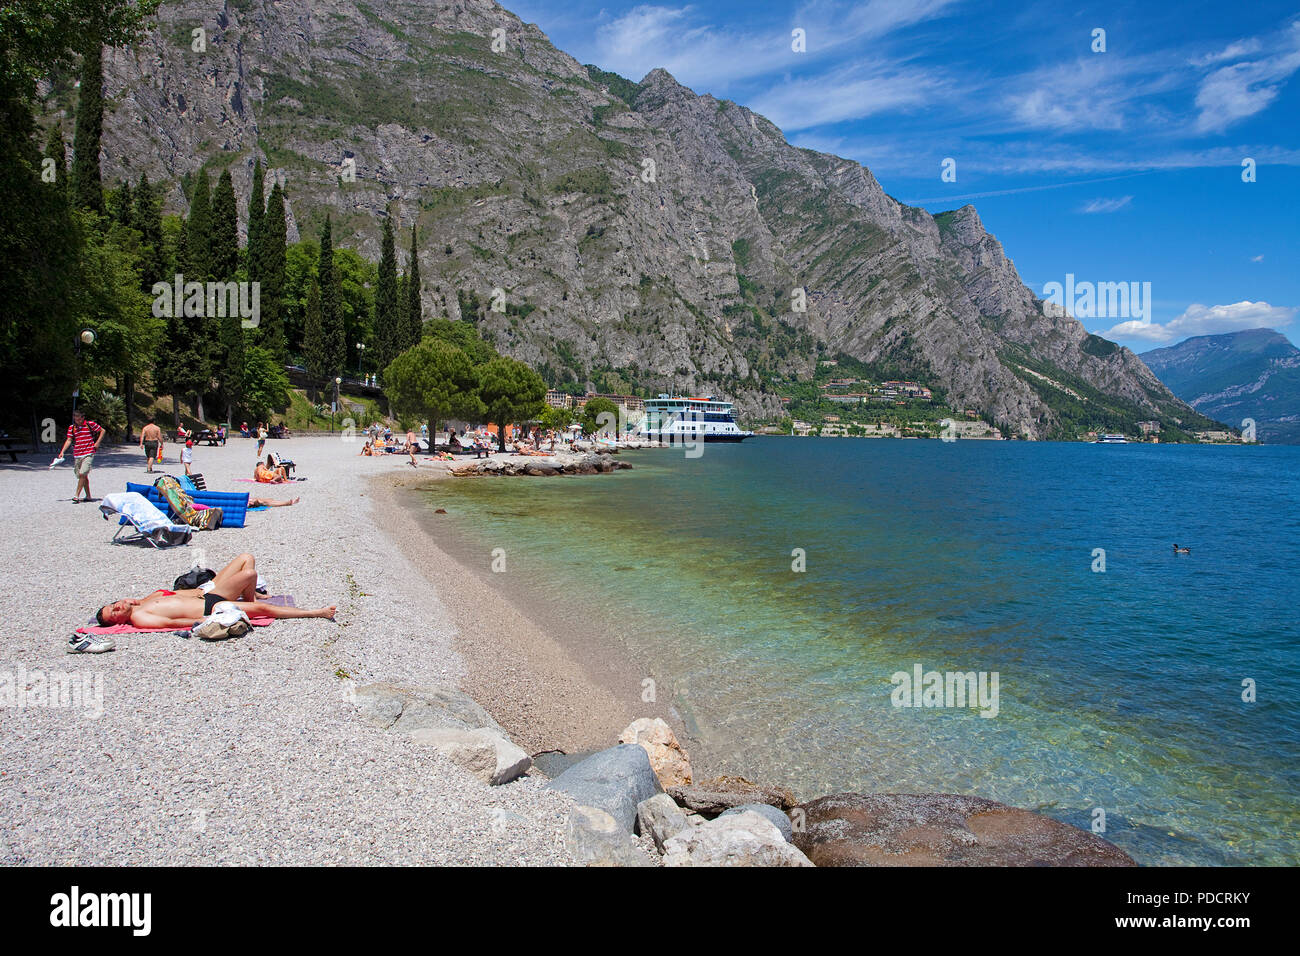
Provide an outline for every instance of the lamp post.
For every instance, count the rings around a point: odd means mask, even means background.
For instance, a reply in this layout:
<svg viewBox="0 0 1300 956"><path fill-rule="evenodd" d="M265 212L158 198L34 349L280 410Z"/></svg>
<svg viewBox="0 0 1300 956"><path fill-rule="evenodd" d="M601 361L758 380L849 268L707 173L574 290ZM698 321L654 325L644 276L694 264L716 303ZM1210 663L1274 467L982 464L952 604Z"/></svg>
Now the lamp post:
<svg viewBox="0 0 1300 956"><path fill-rule="evenodd" d="M332 408L331 423L331 430L334 431L334 421L338 409L339 399L339 388L341 384L341 377L336 377L334 381L335 386L334 395L334 400Z"/></svg>
<svg viewBox="0 0 1300 956"><path fill-rule="evenodd" d="M362 371L362 355L366 347L364 343L360 343L355 344L358 351L358 374L360 375Z"/></svg>
<svg viewBox="0 0 1300 956"><path fill-rule="evenodd" d="M81 370L80 357L82 345L92 345L97 337L92 329L83 329L78 336L75 349L76 363L75 373L77 378L72 398L73 398L72 410L75 414L79 396L80 376Z"/></svg>

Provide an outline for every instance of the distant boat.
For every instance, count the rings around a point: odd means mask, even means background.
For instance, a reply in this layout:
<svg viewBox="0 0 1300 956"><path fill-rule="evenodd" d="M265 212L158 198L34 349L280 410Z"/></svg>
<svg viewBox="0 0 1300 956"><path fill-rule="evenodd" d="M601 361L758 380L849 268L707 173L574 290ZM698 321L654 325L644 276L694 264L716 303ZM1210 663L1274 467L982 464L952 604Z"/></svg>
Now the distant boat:
<svg viewBox="0 0 1300 956"><path fill-rule="evenodd" d="M673 443L701 441L708 442L739 442L752 436L753 432L740 430L735 421L732 403L719 400L711 396L704 398L679 398L661 394L658 398L645 400L645 418L635 431L637 437Z"/></svg>
<svg viewBox="0 0 1300 956"><path fill-rule="evenodd" d="M1111 444L1128 443L1128 439L1123 434L1101 434L1093 443L1107 443Z"/></svg>

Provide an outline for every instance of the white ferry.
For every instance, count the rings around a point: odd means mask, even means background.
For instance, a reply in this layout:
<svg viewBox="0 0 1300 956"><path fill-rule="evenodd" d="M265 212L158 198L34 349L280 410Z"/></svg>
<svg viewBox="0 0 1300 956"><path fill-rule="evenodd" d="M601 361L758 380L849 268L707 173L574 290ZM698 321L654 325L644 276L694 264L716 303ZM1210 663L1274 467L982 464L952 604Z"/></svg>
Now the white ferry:
<svg viewBox="0 0 1300 956"><path fill-rule="evenodd" d="M1122 434L1106 433L1098 436L1094 443L1128 443L1127 438Z"/></svg>
<svg viewBox="0 0 1300 956"><path fill-rule="evenodd" d="M706 398L676 397L661 393L657 398L645 400L645 416L634 434L643 439L677 443L698 441L711 442L740 442L754 434L741 430L736 423L732 403L719 400L712 396Z"/></svg>

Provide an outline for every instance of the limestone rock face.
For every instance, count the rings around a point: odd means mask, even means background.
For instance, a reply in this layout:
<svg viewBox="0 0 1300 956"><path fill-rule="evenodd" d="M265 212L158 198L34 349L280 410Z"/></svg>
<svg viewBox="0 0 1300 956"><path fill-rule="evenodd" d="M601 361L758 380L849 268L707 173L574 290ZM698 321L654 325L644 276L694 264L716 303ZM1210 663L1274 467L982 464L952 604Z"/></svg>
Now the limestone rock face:
<svg viewBox="0 0 1300 956"><path fill-rule="evenodd" d="M619 737L620 744L636 744L645 749L653 769L661 784L665 788L688 785L693 781L689 757L677 740L670 726L660 718L639 718L622 731Z"/></svg>
<svg viewBox="0 0 1300 956"><path fill-rule="evenodd" d="M665 847L664 865L673 867L692 866L760 866L805 867L814 865L800 850L786 841L776 826L762 814L750 810L741 813L727 814L678 834L667 841Z"/></svg>
<svg viewBox="0 0 1300 956"><path fill-rule="evenodd" d="M848 794L823 797L802 806L802 825L795 829L794 842L818 866L1134 866L1132 858L1102 838L1042 815L980 798L942 794Z"/></svg>
<svg viewBox="0 0 1300 956"><path fill-rule="evenodd" d="M506 784L526 773L533 763L529 755L498 731L483 728L468 730L445 728L427 728L413 731L410 736L416 743L431 747L455 763L472 773L484 783L495 786Z"/></svg>
<svg viewBox="0 0 1300 956"><path fill-rule="evenodd" d="M625 88L554 48L541 31L490 0L258 0L214 5L203 0L174 0L157 11L157 28L134 48L105 54L104 182L146 175L164 183L167 213L186 211L179 180L202 166L230 168L244 216L256 158L265 161L267 179L287 182L290 242L299 239L298 223L334 214L336 243L378 260L384 214L390 207L401 232L418 224L425 314L473 321L505 353L579 384L606 368L651 394L672 389L730 397L742 419L779 416L781 407L767 380L811 377L819 352L888 365L946 390L956 406L975 408L1009 434L1045 437L1060 423L1050 403L1065 394L1038 378L1078 380L1104 394L1083 403L1118 407L1136 419L1193 415L1131 353L1092 337L1070 316L1049 317L971 205L937 215L897 202L860 163L790 145L776 125L741 105L697 95L660 68ZM48 113L66 126L75 91L60 86L47 95ZM494 288L509 290L506 311L490 309ZM795 288L806 293L806 311L792 305ZM493 50L493 31L504 31L505 49ZM194 29L204 30L205 48L194 50ZM654 178L643 177L645 159L654 160Z"/></svg>
<svg viewBox="0 0 1300 956"><path fill-rule="evenodd" d="M634 833L638 804L663 791L643 748L633 745L621 745L597 753L570 767L546 786L569 794L581 805L596 807L610 814L626 834Z"/></svg>

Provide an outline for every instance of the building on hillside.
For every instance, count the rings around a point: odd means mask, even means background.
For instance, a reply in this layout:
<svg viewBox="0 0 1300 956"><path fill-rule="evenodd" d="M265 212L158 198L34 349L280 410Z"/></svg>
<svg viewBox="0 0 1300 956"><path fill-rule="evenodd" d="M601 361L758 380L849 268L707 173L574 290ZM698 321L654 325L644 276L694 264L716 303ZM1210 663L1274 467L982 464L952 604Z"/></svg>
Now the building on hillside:
<svg viewBox="0 0 1300 956"><path fill-rule="evenodd" d="M1137 425L1142 435L1158 435L1161 427L1159 421L1140 421Z"/></svg>
<svg viewBox="0 0 1300 956"><path fill-rule="evenodd" d="M547 405L555 408L564 409L568 409L573 407L573 396L567 393L559 391L555 389L548 389L545 400Z"/></svg>

